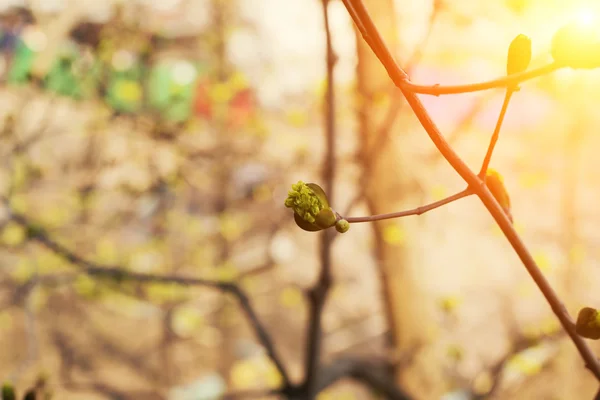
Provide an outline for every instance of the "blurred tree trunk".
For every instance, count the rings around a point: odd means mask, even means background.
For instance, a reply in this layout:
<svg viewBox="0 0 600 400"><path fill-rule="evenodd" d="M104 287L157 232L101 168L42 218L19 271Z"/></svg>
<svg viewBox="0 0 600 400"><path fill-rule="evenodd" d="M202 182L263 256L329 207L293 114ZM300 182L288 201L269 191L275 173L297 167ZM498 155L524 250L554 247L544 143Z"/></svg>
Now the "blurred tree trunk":
<svg viewBox="0 0 600 400"><path fill-rule="evenodd" d="M388 111L387 107L381 107L380 99L390 93L399 96L386 72L358 31L354 31L357 37L357 68L359 155L363 169L362 189L365 194L365 199L370 214L386 213L416 207L415 182L409 171L420 166L409 165L405 158L407 145L399 130L394 128L389 131L389 137L382 143L381 133L384 116ZM375 255L378 263L383 301L390 332L386 340L388 345L401 355L431 340L433 316L427 313L427 300L423 295L419 279L423 279L419 272L419 260L415 259L416 251L410 251L417 238L416 216L407 218L372 223L375 240ZM426 356L417 356L410 367L392 371L407 390L421 398L439 398L441 378L439 363ZM393 52L397 47L397 28L393 0L363 0L384 39ZM424 361L423 369L419 366Z"/></svg>
<svg viewBox="0 0 600 400"><path fill-rule="evenodd" d="M215 325L221 334L221 339L219 347L219 361L218 370L223 378L230 383L231 368L236 360L235 348L235 337L234 326L237 306L228 296L222 296L220 300L219 311L216 315ZM227 0L212 0L211 5L213 17L212 26L215 37L213 52L215 59L215 82L222 83L226 82L229 74L229 63L227 59L226 50L228 23L228 13L231 9L232 2ZM215 173L218 177L216 181L221 184L216 191L216 195L214 213L220 217L228 210L229 206L228 190L231 183L231 166L223 162L217 168ZM230 245L226 237L222 234L217 237L215 244L216 253L215 264L219 268L226 268L230 255ZM230 145L230 139L222 118L218 118L214 123L214 127L218 135L220 144L224 146Z"/></svg>

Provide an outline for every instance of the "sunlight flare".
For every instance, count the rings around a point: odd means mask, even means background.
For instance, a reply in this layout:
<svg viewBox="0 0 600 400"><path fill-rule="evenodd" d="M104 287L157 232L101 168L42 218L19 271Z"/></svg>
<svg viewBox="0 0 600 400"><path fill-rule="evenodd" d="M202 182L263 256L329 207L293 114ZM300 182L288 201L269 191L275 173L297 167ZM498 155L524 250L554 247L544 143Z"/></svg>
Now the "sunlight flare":
<svg viewBox="0 0 600 400"><path fill-rule="evenodd" d="M581 8L575 12L575 20L584 28L588 29L593 27L597 19L595 12L590 8Z"/></svg>

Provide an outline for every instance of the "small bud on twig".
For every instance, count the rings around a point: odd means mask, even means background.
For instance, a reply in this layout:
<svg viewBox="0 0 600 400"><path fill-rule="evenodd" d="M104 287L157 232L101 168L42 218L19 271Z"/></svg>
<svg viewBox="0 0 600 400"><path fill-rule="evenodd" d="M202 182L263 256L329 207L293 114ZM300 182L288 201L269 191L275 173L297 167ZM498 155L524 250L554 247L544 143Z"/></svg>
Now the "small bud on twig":
<svg viewBox="0 0 600 400"><path fill-rule="evenodd" d="M492 169L488 169L486 173L486 180L485 178L486 185L496 200L500 205L504 211L511 222L513 222L513 218L511 212L511 206L510 197L505 187L503 177L496 170Z"/></svg>
<svg viewBox="0 0 600 400"><path fill-rule="evenodd" d="M507 61L507 74L510 75L526 71L530 63L532 54L532 48L531 39L527 36L523 34L520 34L514 38L509 47Z"/></svg>
<svg viewBox="0 0 600 400"><path fill-rule="evenodd" d="M337 221L335 225L337 231L341 233L344 233L348 231L350 227L350 225L348 221L344 219L341 219Z"/></svg>
<svg viewBox="0 0 600 400"><path fill-rule="evenodd" d="M327 196L323 190L319 185L312 183L305 183L301 181L292 185L292 190L288 192L288 196L285 202L285 206L293 209L295 222L302 229L308 231L317 231L329 228L335 225L338 220L336 212L329 206L329 202ZM344 232L348 230L347 227Z"/></svg>
<svg viewBox="0 0 600 400"><path fill-rule="evenodd" d="M576 324L576 332L581 336L587 338L596 340L600 338L600 313L595 308L585 307L579 312Z"/></svg>

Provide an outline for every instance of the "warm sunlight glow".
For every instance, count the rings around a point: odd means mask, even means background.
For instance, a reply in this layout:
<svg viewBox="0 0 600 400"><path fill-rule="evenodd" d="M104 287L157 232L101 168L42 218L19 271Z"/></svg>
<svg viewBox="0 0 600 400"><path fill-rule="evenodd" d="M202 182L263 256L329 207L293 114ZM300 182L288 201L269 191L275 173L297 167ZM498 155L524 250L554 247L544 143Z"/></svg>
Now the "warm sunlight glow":
<svg viewBox="0 0 600 400"><path fill-rule="evenodd" d="M570 23L574 23L584 30L596 33L600 28L599 24L600 20L600 2L587 0L556 0L551 2L537 2L528 9L527 18L528 34L533 38L540 40L543 36L550 40L558 28Z"/></svg>
<svg viewBox="0 0 600 400"><path fill-rule="evenodd" d="M595 21L596 21L596 17L594 12L592 9L586 8L582 8L575 13L575 18L578 23L581 24L582 27L589 28L593 26Z"/></svg>

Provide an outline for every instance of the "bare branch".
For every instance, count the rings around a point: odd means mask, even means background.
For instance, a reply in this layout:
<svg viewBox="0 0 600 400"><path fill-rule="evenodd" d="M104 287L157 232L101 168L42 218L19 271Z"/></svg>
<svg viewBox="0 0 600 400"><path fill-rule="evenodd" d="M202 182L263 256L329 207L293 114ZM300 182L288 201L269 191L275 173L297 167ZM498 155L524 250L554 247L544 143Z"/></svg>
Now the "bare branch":
<svg viewBox="0 0 600 400"><path fill-rule="evenodd" d="M32 223L23 215L11 212L11 219L25 228L29 233L29 238L37 242L72 264L77 266L88 275L101 278L107 278L117 281L129 281L164 284L174 284L184 286L202 286L216 289L234 296L238 301L255 334L280 373L285 385L289 385L290 381L281 359L275 348L272 339L256 313L249 298L243 290L235 283L216 281L198 278L175 276L167 276L133 272L118 266L104 266L88 260L76 254L62 245L50 238L46 231Z"/></svg>
<svg viewBox="0 0 600 400"><path fill-rule="evenodd" d="M485 180L486 173L496 144L499 137L500 130L505 117L508 106L514 92L513 88L508 88L506 92L500 114L497 120L493 134L481 167L480 169L479 176L481 179Z"/></svg>
<svg viewBox="0 0 600 400"><path fill-rule="evenodd" d="M478 83L462 85L443 86L438 84L432 85L419 85L408 82L404 82L396 83L401 89L410 91L414 93L433 95L437 96L442 95L468 93L500 88L507 88L528 80L543 76L562 68L564 66L554 63L546 65L521 73L509 75L504 77L488 81Z"/></svg>
<svg viewBox="0 0 600 400"><path fill-rule="evenodd" d="M499 204L481 180L464 162L450 146L445 139L421 102L416 93L424 93L419 86L409 85L407 75L396 63L386 46L361 0L343 0L346 7L362 34L386 69L390 77L400 89L432 141L449 163L474 191L478 196L499 226L551 307L553 311L577 348L587 367L600 381L600 364L588 345L576 332L573 320L560 299L546 279ZM488 83L464 86L457 90L446 91L450 93L461 93L467 91L481 90L494 87L513 85L527 78L532 78L555 70L559 67L552 63L551 65L520 74L513 75ZM438 90L434 90L428 94L443 94Z"/></svg>
<svg viewBox="0 0 600 400"><path fill-rule="evenodd" d="M362 217L344 217L350 223L370 222L389 219L397 218L414 215L420 215L468 196L472 195L473 191L470 189L465 189L465 190L435 202L409 210L399 212L384 214Z"/></svg>
<svg viewBox="0 0 600 400"><path fill-rule="evenodd" d="M320 391L323 390L344 378L350 378L362 383L384 395L384 398L394 400L409 400L411 397L400 389L394 382L393 377L388 374L390 364L383 362L377 362L352 358L344 358L335 361L324 368L319 378L318 386Z"/></svg>

